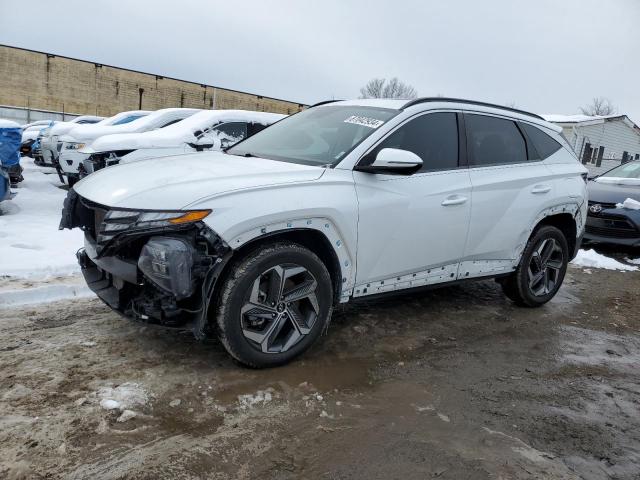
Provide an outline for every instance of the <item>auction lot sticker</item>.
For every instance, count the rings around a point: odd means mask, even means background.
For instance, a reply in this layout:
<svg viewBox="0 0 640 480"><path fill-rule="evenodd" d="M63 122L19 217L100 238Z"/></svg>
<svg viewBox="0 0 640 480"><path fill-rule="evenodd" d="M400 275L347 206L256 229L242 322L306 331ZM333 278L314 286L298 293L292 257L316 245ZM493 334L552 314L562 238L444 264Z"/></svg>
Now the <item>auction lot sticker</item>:
<svg viewBox="0 0 640 480"><path fill-rule="evenodd" d="M344 123L350 123L364 126L375 129L379 127L385 123L384 121L373 118L366 117L353 115L344 120Z"/></svg>

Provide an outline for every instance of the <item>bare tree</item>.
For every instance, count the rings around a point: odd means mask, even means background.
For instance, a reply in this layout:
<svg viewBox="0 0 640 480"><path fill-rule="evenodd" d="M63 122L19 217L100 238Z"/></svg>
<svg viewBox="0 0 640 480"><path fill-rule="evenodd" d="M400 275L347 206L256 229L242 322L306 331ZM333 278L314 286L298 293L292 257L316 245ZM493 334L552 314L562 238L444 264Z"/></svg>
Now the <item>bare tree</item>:
<svg viewBox="0 0 640 480"><path fill-rule="evenodd" d="M613 114L617 112L617 108L613 105L609 99L604 97L594 97L589 105L579 108L582 114L590 116L602 116L609 115Z"/></svg>
<svg viewBox="0 0 640 480"><path fill-rule="evenodd" d="M385 98L408 99L412 99L417 97L417 92L413 87L398 80L399 79L395 77L387 81L386 79L379 78L375 78L369 81L365 86L360 89L360 98Z"/></svg>

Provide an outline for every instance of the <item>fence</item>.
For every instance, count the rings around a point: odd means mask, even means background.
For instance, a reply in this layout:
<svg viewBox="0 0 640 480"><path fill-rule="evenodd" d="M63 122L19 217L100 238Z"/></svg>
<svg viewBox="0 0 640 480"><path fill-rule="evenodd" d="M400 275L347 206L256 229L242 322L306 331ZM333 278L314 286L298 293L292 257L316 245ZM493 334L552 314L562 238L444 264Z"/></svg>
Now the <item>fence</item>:
<svg viewBox="0 0 640 480"><path fill-rule="evenodd" d="M9 106L0 105L0 119L5 119L14 121L22 125L28 123L39 120L45 120L68 121L73 119L79 115L63 112L50 111Z"/></svg>

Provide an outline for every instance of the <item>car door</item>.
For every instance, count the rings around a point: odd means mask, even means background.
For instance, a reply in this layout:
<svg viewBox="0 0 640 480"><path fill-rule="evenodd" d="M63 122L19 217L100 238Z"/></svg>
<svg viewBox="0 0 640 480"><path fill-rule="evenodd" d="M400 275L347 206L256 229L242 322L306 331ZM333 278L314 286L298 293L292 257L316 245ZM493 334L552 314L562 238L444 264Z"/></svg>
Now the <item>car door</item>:
<svg viewBox="0 0 640 480"><path fill-rule="evenodd" d="M527 241L536 216L546 207L552 206L554 197L552 174L542 161L537 160L532 146L527 145L526 136L517 122L509 118L479 113L465 113L464 117L467 136L467 147L473 199L468 240L461 272L470 277L484 274L497 273L502 269L507 270L512 267L512 261L518 257Z"/></svg>
<svg viewBox="0 0 640 480"><path fill-rule="evenodd" d="M381 148L397 148L412 151L423 160L423 168L412 174L376 174L353 171L359 209L356 288L353 296L357 296L448 281L456 278L458 263L464 252L471 206L471 188L464 146L460 149L461 131L459 125L462 120L461 114L450 111L438 111L413 117L391 132L360 159L359 165L371 164Z"/></svg>

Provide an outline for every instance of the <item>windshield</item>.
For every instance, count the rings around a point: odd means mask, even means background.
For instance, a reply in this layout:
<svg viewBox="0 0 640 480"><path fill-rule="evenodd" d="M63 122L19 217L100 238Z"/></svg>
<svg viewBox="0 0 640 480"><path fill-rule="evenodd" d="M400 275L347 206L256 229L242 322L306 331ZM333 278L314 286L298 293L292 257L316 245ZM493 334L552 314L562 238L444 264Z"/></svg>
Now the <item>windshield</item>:
<svg viewBox="0 0 640 480"><path fill-rule="evenodd" d="M132 122L133 121L144 116L145 115L133 115L122 118L113 124L114 125L120 125Z"/></svg>
<svg viewBox="0 0 640 480"><path fill-rule="evenodd" d="M348 153L387 121L399 113L399 110L372 107L328 105L309 109L284 119L241 142L227 151L230 155L253 156L269 159L309 165L337 165Z"/></svg>
<svg viewBox="0 0 640 480"><path fill-rule="evenodd" d="M627 163L613 169L603 174L600 178L609 177L615 178L619 178L640 179L640 161L636 161Z"/></svg>

